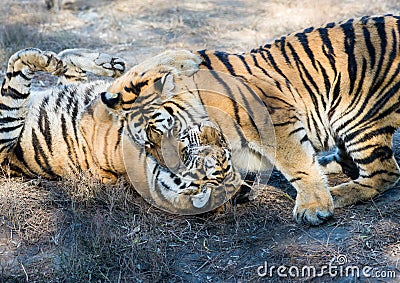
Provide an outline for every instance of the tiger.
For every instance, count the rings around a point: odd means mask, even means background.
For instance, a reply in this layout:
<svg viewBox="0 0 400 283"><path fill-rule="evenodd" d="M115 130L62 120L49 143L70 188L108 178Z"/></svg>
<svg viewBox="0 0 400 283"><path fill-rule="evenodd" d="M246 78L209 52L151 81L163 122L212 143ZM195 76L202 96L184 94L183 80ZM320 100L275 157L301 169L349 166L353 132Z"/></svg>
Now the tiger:
<svg viewBox="0 0 400 283"><path fill-rule="evenodd" d="M239 170L244 164L265 158L271 161L297 191L293 215L297 222L312 225L318 225L327 221L333 216L334 209L369 200L393 186L399 178L399 169L393 155L392 138L395 131L400 125L400 17L393 15L365 16L308 28L283 36L264 45L244 53L232 53L210 50L189 51L198 58L193 58L194 72L177 74L168 70L169 66L180 64L180 51L169 51L162 65L158 65L148 72L139 72L133 68L115 81L101 97L109 109L122 117L131 117L130 130L141 134L130 138L146 142L149 148L159 148L161 139L153 139L153 131L169 136L170 130L164 129L174 116L182 128L181 116L189 120L193 109L209 103L224 112L241 127L232 127L227 119L217 119L213 121L221 130L223 135L233 138L231 143L232 165ZM249 92L244 94L227 82L223 75L233 77L247 85L263 103L272 120L276 142L275 152L267 145L261 148L250 134L243 136L240 131L253 132L256 126L243 119L247 113L258 113L253 104L254 96ZM182 77L191 78L202 90L218 85L227 95L242 98L241 102L203 95L199 89L194 105L187 106L179 98L180 81ZM154 116L155 112L137 113L141 98L148 105L159 104L158 112L163 106L162 92L153 96L146 94L153 84L164 80L171 75L177 89L170 99L165 99L164 115ZM326 174L344 172L350 177L349 181L329 187ZM135 116L146 115L147 122L135 123ZM319 153L334 149L333 153L321 157ZM200 72L212 73L203 81ZM164 92L170 93L173 88L167 87ZM158 162L164 162L154 153Z"/></svg>
<svg viewBox="0 0 400 283"><path fill-rule="evenodd" d="M136 153L140 153L133 144L123 141L128 139L129 133L126 129L126 118L114 115L102 101L101 96L108 88L114 79L122 75L126 67L125 61L118 57L85 49L68 49L57 54L35 48L28 48L19 51L10 57L1 89L0 104L0 164L3 171L10 175L21 175L35 178L43 177L51 180L69 178L85 174L104 183L114 183L121 178L127 178L126 159L130 160L138 168L131 180L141 180L146 177L142 175L140 166L159 166L150 156L144 159ZM148 182L143 186L144 194L159 207L172 212L186 214L200 213L217 207L230 198L225 193L236 191L234 184L240 182L240 176L232 169L230 152L217 128L202 113L202 124L188 127L181 133L179 141L182 164L178 164L175 172L159 170L158 174L150 174ZM41 90L35 89L31 85L34 74L41 71L58 77L58 84ZM179 184L179 190L169 193L168 198L159 198L155 190L163 190L163 184ZM132 68L148 71L158 65L165 64L164 55L159 57L160 61L144 62ZM182 58L189 54L188 64L182 67L182 63L168 70L178 72L193 69L192 54L182 50ZM100 76L95 80L89 80L88 72ZM229 180L226 185L221 185L225 179Z"/></svg>

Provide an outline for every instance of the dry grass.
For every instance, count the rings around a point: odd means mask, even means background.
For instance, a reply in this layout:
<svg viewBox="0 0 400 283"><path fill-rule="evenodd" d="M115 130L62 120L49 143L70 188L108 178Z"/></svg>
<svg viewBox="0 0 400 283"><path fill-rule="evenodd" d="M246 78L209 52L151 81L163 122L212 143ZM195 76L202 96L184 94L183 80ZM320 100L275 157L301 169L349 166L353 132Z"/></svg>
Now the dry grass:
<svg viewBox="0 0 400 283"><path fill-rule="evenodd" d="M0 282L234 282L276 282L280 278L259 278L256 269L266 261L271 265L322 266L335 261L337 256L346 255L349 264L374 267L380 270L395 270L400 277L400 194L397 188L372 202L338 210L335 219L320 227L302 227L290 220L295 192L279 173L275 172L270 181L270 186L262 186L253 202L239 206L227 205L219 211L191 217L173 216L150 206L122 180L114 186L102 185L83 175L57 182L42 180L11 179L6 176L0 179ZM19 49L32 46L55 51L76 46L96 48L124 57L132 64L168 48L214 48L241 51L255 47L277 36L311 25L367 14L400 13L400 8L396 0L374 1L313 1L309 0L297 1L226 0L218 1L163 1L159 0L143 1L76 1L69 10L46 12L43 0L7 0L0 3L0 43L1 69L4 70L8 56ZM331 278L326 274L321 278L315 278L315 282L350 282L356 279ZM307 281L307 278L287 278L281 281ZM398 135L394 147L399 148Z"/></svg>

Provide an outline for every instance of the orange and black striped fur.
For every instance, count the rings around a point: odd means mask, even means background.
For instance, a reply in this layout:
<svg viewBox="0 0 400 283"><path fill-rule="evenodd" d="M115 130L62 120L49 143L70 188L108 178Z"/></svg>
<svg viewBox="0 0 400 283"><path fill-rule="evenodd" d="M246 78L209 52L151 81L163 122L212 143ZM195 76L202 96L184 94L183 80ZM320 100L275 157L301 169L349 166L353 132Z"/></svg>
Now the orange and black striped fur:
<svg viewBox="0 0 400 283"><path fill-rule="evenodd" d="M19 51L12 56L9 61L6 75L1 88L0 105L0 160L3 170L8 169L14 174L24 174L30 176L42 176L48 178L66 177L83 172L91 172L95 175L105 179L114 179L119 171L123 170L123 163L116 169L110 165L115 158L114 147L118 140L117 130L104 139L112 146L106 147L104 141L96 146L88 142L89 137L96 135L100 132L110 130L110 126L101 129L102 125L90 122L83 113L98 94L106 89L110 83L104 79L88 82L86 72L90 72L99 76L118 77L125 71L125 64L122 59L105 54L82 49L74 49L66 50L57 55L52 52L31 48ZM40 90L31 88L31 81L36 71L43 71L59 76L59 85ZM116 122L114 127L119 127Z"/></svg>
<svg viewBox="0 0 400 283"><path fill-rule="evenodd" d="M279 38L271 43L243 54L231 54L224 52L208 50L193 52L201 61L197 69L217 71L213 77L201 85L204 89L207 85L221 85L227 93L235 92L217 72L228 74L247 83L263 102L270 113L275 130L277 145L275 159L268 150L255 152L266 154L297 190L297 195L294 216L297 221L312 224L319 224L332 216L334 206L339 207L370 199L394 185L399 177L399 169L393 156L392 139L394 132L400 125L400 16L387 15L358 18L311 28ZM170 65L179 66L180 58L174 58L172 50L162 65L155 66L151 72L143 73L132 70L116 81L111 87L105 101L110 108L128 110L135 106L135 101L151 83L164 76ZM352 177L351 181L329 188L324 173L335 171L343 170ZM217 107L240 118L241 111L251 110L252 104L247 104L248 109L239 109L234 100L229 103L225 101ZM232 145L232 164L239 169L242 163L235 161L235 154L248 147L252 140ZM316 154L335 147L336 153L319 161ZM218 121L224 135L234 132L234 128L224 127L224 121ZM186 110L176 107L176 115ZM112 104L107 97L113 96ZM179 98L175 101L179 107ZM242 124L242 129L249 126Z"/></svg>
<svg viewBox="0 0 400 283"><path fill-rule="evenodd" d="M240 176L232 170L230 154L221 137L215 142L218 133L211 123L186 128L179 138L183 156L183 168L176 173L160 169L157 174L150 167L161 168L154 158L140 156L141 147L124 141L129 138L131 132L126 130L126 117L115 115L102 101L102 95L110 85L110 81L103 79L92 81L87 80L86 72L108 77L118 77L125 71L125 64L122 59L105 54L82 49L74 49L66 50L57 55L52 52L31 48L22 50L11 56L1 90L0 103L0 163L3 170L7 170L12 174L23 174L33 177L41 176L47 178L72 177L80 173L88 174L105 182L115 181L119 176L129 175L132 184L136 185L143 181L143 185L136 186L149 201L171 212L188 214L204 212L220 205L228 199L224 195L231 185L240 182ZM36 71L43 71L59 76L59 85L50 87L40 91L30 87L32 79ZM153 188L163 188L163 184L180 184L177 192L168 193L168 199L158 197ZM158 62L152 58L152 63L146 62L133 68L147 72L156 65L165 64L165 60ZM180 64L179 69L192 69L191 60L187 66ZM181 56L196 57L186 50ZM132 174L127 174L127 166L133 166ZM228 185L220 187L225 178L230 181ZM204 114L203 123L207 120ZM187 176L184 181L181 176Z"/></svg>

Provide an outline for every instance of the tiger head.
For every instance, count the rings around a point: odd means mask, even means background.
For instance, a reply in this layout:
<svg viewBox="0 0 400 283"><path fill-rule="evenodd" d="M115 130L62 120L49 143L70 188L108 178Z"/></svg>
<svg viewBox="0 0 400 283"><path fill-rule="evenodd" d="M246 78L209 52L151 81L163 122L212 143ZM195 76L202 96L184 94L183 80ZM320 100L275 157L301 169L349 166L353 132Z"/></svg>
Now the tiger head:
<svg viewBox="0 0 400 283"><path fill-rule="evenodd" d="M182 60L177 68L171 67L171 63L163 56L160 61L167 60L168 64L150 62L147 66L139 65L133 68L128 74L129 84L117 80L107 92L101 94L101 101L113 115L125 118L125 127L123 131L125 165L129 176L135 188L150 202L159 207L175 213L192 214L204 212L219 206L229 199L237 190L241 181L240 175L234 169L231 162L231 153L229 146L217 125L212 123L203 104L197 92L191 76L196 70L193 66L198 67L199 59L190 52L185 52L185 56L191 57L187 60L187 65L181 64ZM140 71L153 66L147 71Z"/></svg>

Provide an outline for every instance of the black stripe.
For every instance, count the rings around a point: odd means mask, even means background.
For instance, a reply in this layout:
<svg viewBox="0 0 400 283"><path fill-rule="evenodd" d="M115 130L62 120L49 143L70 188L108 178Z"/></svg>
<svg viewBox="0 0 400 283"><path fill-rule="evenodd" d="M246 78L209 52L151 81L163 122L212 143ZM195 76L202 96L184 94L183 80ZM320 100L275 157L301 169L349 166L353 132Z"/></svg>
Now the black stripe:
<svg viewBox="0 0 400 283"><path fill-rule="evenodd" d="M380 128L376 130L369 132L365 133L366 129L360 129L357 131L346 136L342 139L346 142L348 142L353 141L350 143L346 144L347 149L348 148L357 144L362 143L380 135L385 135L389 134L392 135L395 131L397 129L391 126L385 126L387 127ZM363 137L358 140L355 140L355 137L364 133Z"/></svg>
<svg viewBox="0 0 400 283"><path fill-rule="evenodd" d="M332 100L332 105L328 113L328 118L331 119L331 118L335 112L336 107L340 104L341 98L340 94L341 88L341 73L339 73L337 79L336 81L335 79L335 86L334 84L332 95L333 93ZM339 118L331 123L332 125L336 123L339 119L339 121L343 118L341 117L337 117ZM342 124L341 125L339 128L346 126Z"/></svg>
<svg viewBox="0 0 400 283"><path fill-rule="evenodd" d="M68 92L69 88L68 87L70 86L64 86L60 87L58 92L57 94L57 98L55 102L55 104L57 108L61 108L62 106L61 104L63 100Z"/></svg>
<svg viewBox="0 0 400 283"><path fill-rule="evenodd" d="M355 149L351 150L347 150L347 153L351 155L352 154L358 152L356 153L360 153L362 151L369 150L367 149L376 148L380 146L376 144L368 144L368 145Z"/></svg>
<svg viewBox="0 0 400 283"><path fill-rule="evenodd" d="M115 172L109 169L101 168L101 170L112 175L114 176L112 177L118 178L119 177L118 173Z"/></svg>
<svg viewBox="0 0 400 283"><path fill-rule="evenodd" d="M85 93L86 95L84 98L84 106L86 106L94 99L94 95L93 97L92 93L87 92Z"/></svg>
<svg viewBox="0 0 400 283"><path fill-rule="evenodd" d="M310 48L307 36L305 33L298 33L294 35L298 38L298 39L307 55L311 62L314 69L318 71L317 69L316 62L313 52Z"/></svg>
<svg viewBox="0 0 400 283"><path fill-rule="evenodd" d="M212 69L212 67L211 62L209 57L206 53L206 50L201 50L196 52L203 58L201 65L202 65L208 68L208 69Z"/></svg>
<svg viewBox="0 0 400 283"><path fill-rule="evenodd" d="M357 64L355 55L354 51L355 43L355 36L353 23L353 19L351 19L346 22L340 25L344 34L344 45L345 51L348 57L348 71L350 87L349 88L349 94L353 93L354 85L357 80Z"/></svg>
<svg viewBox="0 0 400 283"><path fill-rule="evenodd" d="M32 145L35 150L36 154L35 155L35 160L38 165L44 173L48 174L51 177L57 176L56 175L52 170L50 165L48 161L48 157L47 157L39 140L35 130L33 128L32 131Z"/></svg>
<svg viewBox="0 0 400 283"><path fill-rule="evenodd" d="M23 125L24 124L19 124L14 126L10 126L2 127L0 125L0 133L5 133L13 131L22 127ZM0 142L1 144L1 140Z"/></svg>
<svg viewBox="0 0 400 283"><path fill-rule="evenodd" d="M20 143L16 143L16 144L13 150L13 153L16 158L26 169L28 171L32 174L33 174L29 168L30 168L27 163L24 157L24 152L22 148Z"/></svg>
<svg viewBox="0 0 400 283"><path fill-rule="evenodd" d="M321 95L321 100L324 110L326 110L326 107L325 96L328 96L330 92L331 88L331 83L327 74L326 70L323 66L319 61L317 61L319 68L320 69L324 80L325 90L325 94Z"/></svg>
<svg viewBox="0 0 400 283"><path fill-rule="evenodd" d="M314 107L317 114L320 120L322 120L320 116L319 103L317 97L316 97L314 92L311 88L306 81L306 78L312 84L315 89L316 93L320 94L322 92L320 92L316 83L306 68L292 45L288 43L288 46L296 63L296 67L297 67L300 77L305 88L309 94L313 102Z"/></svg>
<svg viewBox="0 0 400 283"><path fill-rule="evenodd" d="M68 154L67 158L71 158L73 155L73 151L72 153L73 147L71 144L67 127L67 123L65 118L63 113L61 116L61 127L63 139L65 143L67 148Z"/></svg>
<svg viewBox="0 0 400 283"><path fill-rule="evenodd" d="M367 66L367 62L366 58L363 58L362 67L361 76L358 80L358 86L356 91L348 107L347 108L345 115L349 113L354 110L354 109L359 103L365 93L363 92L362 91L362 87L364 86L364 82L366 75ZM359 113L355 115L357 118L360 113ZM363 109L358 110L361 111L365 109Z"/></svg>
<svg viewBox="0 0 400 283"><path fill-rule="evenodd" d="M0 103L0 110L9 111L13 111L18 110L21 108L19 107L11 107L6 105L2 103Z"/></svg>
<svg viewBox="0 0 400 283"><path fill-rule="evenodd" d="M337 100L341 98L340 96L341 90L341 81L342 77L340 76L343 74L339 73L337 77L336 83L333 90L332 104L334 104L336 101Z"/></svg>
<svg viewBox="0 0 400 283"><path fill-rule="evenodd" d="M378 21L378 22L375 23L375 27L377 28L377 32L380 40L379 39L380 45L380 55L376 70L375 70L373 79L371 93L370 91L369 95L372 96L380 86L382 82L382 76L381 71L383 66L384 66L383 62L385 58L385 56L387 45L387 38L384 23Z"/></svg>
<svg viewBox="0 0 400 283"><path fill-rule="evenodd" d="M371 41L371 34L370 36L369 28L365 27L363 27L363 33L365 41L365 42L369 56L370 61L370 68L373 69L375 65L376 57L376 53L375 48Z"/></svg>
<svg viewBox="0 0 400 283"><path fill-rule="evenodd" d="M46 107L48 104L49 97L46 97L41 104L40 108L39 113L38 121L39 129L45 140L47 147L52 155L53 152L52 145L52 138L51 127L48 116L47 115Z"/></svg>
<svg viewBox="0 0 400 283"><path fill-rule="evenodd" d="M265 50L264 52L260 53L263 59L266 61L270 62L270 63L276 72L281 75L281 76L285 78L285 80L289 80L288 79L282 71L278 66L274 58L269 50ZM265 58L264 53L266 53L268 58L269 59Z"/></svg>
<svg viewBox="0 0 400 283"><path fill-rule="evenodd" d="M267 72L266 69L265 69L259 65L258 60L257 62L257 58L255 54L251 54L251 55L253 59L254 66L262 71L262 73L268 77L270 77Z"/></svg>
<svg viewBox="0 0 400 283"><path fill-rule="evenodd" d="M396 33L392 28L392 35L393 39L392 42L392 46L391 50L389 54L388 62L386 63L386 67L384 71L383 70L384 77L389 73L390 69L397 65L398 67L398 64L393 64L395 59L396 59L398 51L398 42L396 34ZM395 76L397 79L397 74L391 77L393 78L389 81L392 82ZM387 82L384 88L385 89L390 86L389 85ZM397 71L398 73L398 69L397 67Z"/></svg>
<svg viewBox="0 0 400 283"><path fill-rule="evenodd" d="M18 76L22 77L25 81L30 81L32 79L32 75L31 77L27 76L28 75L23 72L24 71L18 70L20 71L13 71L12 73L8 73L7 76L10 80L17 77Z"/></svg>
<svg viewBox="0 0 400 283"><path fill-rule="evenodd" d="M321 132L320 127L319 127L317 122L313 114L317 114L318 117L320 118L318 114L318 113L312 112L310 112L311 119L313 123L313 128L316 132L316 133L315 137L316 136L318 140L320 145L323 145L323 142L321 138ZM312 129L309 130L312 131Z"/></svg>
<svg viewBox="0 0 400 283"><path fill-rule="evenodd" d="M104 146L102 152L103 152L104 162L105 167L108 168L114 169L110 161L111 156L109 155L107 151L108 149L108 139L106 138L104 138ZM105 133L105 137L108 137L110 132L110 130L112 127L112 125L109 125L107 131ZM104 170L103 166L102 169Z"/></svg>
<svg viewBox="0 0 400 283"><path fill-rule="evenodd" d="M132 94L139 95L141 91L141 90L144 86L148 85L149 81L150 80L144 80L146 81L141 81L135 84L133 84L132 80L130 83L130 87L126 86L124 88L125 91L129 93L134 93ZM123 101L122 101L122 103L127 103Z"/></svg>
<svg viewBox="0 0 400 283"><path fill-rule="evenodd" d="M304 136L300 141L301 144L306 142L309 141L307 134L305 135Z"/></svg>
<svg viewBox="0 0 400 283"><path fill-rule="evenodd" d="M299 128L298 128L294 130L292 130L289 134L290 137L292 135L303 130L306 130L302 127L301 127Z"/></svg>
<svg viewBox="0 0 400 283"><path fill-rule="evenodd" d="M290 59L287 54L285 47L285 45L286 37L284 36L280 38L279 42L280 50L285 60L286 64L291 65L291 63Z"/></svg>
<svg viewBox="0 0 400 283"><path fill-rule="evenodd" d="M383 93L385 93L385 91L397 77L397 76L399 72L399 68L400 66L393 64L394 61L397 55L397 51L398 47L397 44L396 33L392 29L393 42L391 51L389 55L388 62L387 62L385 70L383 72L384 75L379 84L380 85L375 88L375 92L377 92L378 88L380 88L380 91L378 97ZM394 75L392 75L391 79L388 80L385 78L387 73L388 74L391 68L396 65L398 67L397 68ZM382 82L386 82L385 83L382 88Z"/></svg>
<svg viewBox="0 0 400 283"><path fill-rule="evenodd" d="M288 181L291 183L293 183L297 181L302 180L302 178L300 177L296 177L291 179Z"/></svg>
<svg viewBox="0 0 400 283"><path fill-rule="evenodd" d="M79 126L78 122L79 120L79 116L78 118L79 110L79 104L77 100L75 98L75 100L72 107L71 105L70 117L73 127L74 137L75 141L78 141L79 137L78 138Z"/></svg>
<svg viewBox="0 0 400 283"><path fill-rule="evenodd" d="M227 53L223 52L216 51L214 54L225 66L230 74L234 76L236 76L236 74L233 67L231 63L230 64L229 55Z"/></svg>
<svg viewBox="0 0 400 283"><path fill-rule="evenodd" d="M337 73L335 59L335 53L329 36L327 28L319 28L316 30L318 30L320 37L324 45L322 46L322 50L324 54L328 59L330 63L331 69L334 71L335 77Z"/></svg>
<svg viewBox="0 0 400 283"><path fill-rule="evenodd" d="M117 132L117 140L114 147L114 151L117 152L118 150L119 144L120 146L122 136L124 129L125 126L124 121L123 121L120 126Z"/></svg>
<svg viewBox="0 0 400 283"><path fill-rule="evenodd" d="M84 163L84 164L83 168L81 165L81 169L88 169L89 167L89 163L87 158L88 154L87 154L88 152L86 147L83 143L82 148L82 149L84 156L84 158L80 159L79 162L80 164Z"/></svg>
<svg viewBox="0 0 400 283"><path fill-rule="evenodd" d="M0 119L0 124L4 124L11 123L18 121L22 121L26 119L23 117L3 117L1 118Z"/></svg>
<svg viewBox="0 0 400 283"><path fill-rule="evenodd" d="M399 81L386 92L384 96L383 96L374 103L373 108L372 106L366 114L365 114L361 120L362 122L366 122L370 123L372 117L377 116L372 120L375 121L380 120L393 112L398 109L399 109L400 103L400 102L397 101L396 103L390 103L391 107L382 112L378 115L380 111L390 100L393 97L399 92L400 86L400 81Z"/></svg>
<svg viewBox="0 0 400 283"><path fill-rule="evenodd" d="M9 85L7 89L2 89L2 95L7 97L11 97L13 99L26 99L30 94L29 90L28 93L22 93L15 89L10 86ZM27 86L28 88L31 86Z"/></svg>
<svg viewBox="0 0 400 283"><path fill-rule="evenodd" d="M6 150L8 152L10 152L10 148L15 144L4 144L0 143L0 153ZM0 161L3 163L4 163L4 161L8 158L6 158ZM0 165L1 167L1 163Z"/></svg>
<svg viewBox="0 0 400 283"><path fill-rule="evenodd" d="M280 97L269 95L262 90L262 89L257 86L255 86L262 94L265 97L269 99L267 100L275 100L280 102L289 107L295 107L287 101ZM271 105L267 105L266 102L263 101L265 105L267 108L271 107Z"/></svg>
<svg viewBox="0 0 400 283"><path fill-rule="evenodd" d="M243 55L239 54L237 55L236 55L242 62L246 69L248 73L252 75L252 72L250 68Z"/></svg>
<svg viewBox="0 0 400 283"><path fill-rule="evenodd" d="M247 89L247 93L243 93L240 87L238 87L238 90L240 94L245 105L244 104L245 111L244 111L250 118L250 122L251 122L254 129L257 129L257 125L255 125L254 119L255 115L251 106L248 100L248 93L250 93L254 100L261 102L258 95L250 88L250 86L245 83L242 82L238 85L243 86Z"/></svg>
<svg viewBox="0 0 400 283"><path fill-rule="evenodd" d="M361 17L359 21L363 24L366 25L368 22L370 18L369 16L365 16Z"/></svg>
<svg viewBox="0 0 400 283"><path fill-rule="evenodd" d="M364 82L364 78L366 77L366 73L367 63L365 58L363 58L362 72L361 77L358 81L358 85L357 89L352 98L351 102L349 103L345 113L343 113L339 119L341 121L341 125L335 131L339 132L345 128L348 124L350 122L355 119L353 118L355 117L359 117L365 110L365 108L361 107L358 110L356 114L351 114L347 120L343 121L344 117L353 111L358 106L360 102L364 97L365 92L361 92ZM350 128L346 130L347 132L352 130L360 126L358 122ZM365 100L364 103L366 102Z"/></svg>
<svg viewBox="0 0 400 283"><path fill-rule="evenodd" d="M358 158L360 159L354 158L353 161L357 164L363 164L361 165L369 164L373 162L378 159L379 159L380 162L384 162L384 161L392 158L393 156L393 152L391 148L387 146L382 146L374 149L370 155L364 158Z"/></svg>
<svg viewBox="0 0 400 283"><path fill-rule="evenodd" d="M342 96L341 98L340 96L338 100L336 100L335 104L334 104L331 106L329 111L328 114L329 120L335 112L337 108L340 104L342 100ZM343 117L338 117L339 122L342 118ZM332 125L337 121L336 119L336 121L332 123ZM344 126L346 125L341 125Z"/></svg>
<svg viewBox="0 0 400 283"><path fill-rule="evenodd" d="M223 86L226 91L227 92L223 92L226 94L231 98L232 104L233 109L235 117L235 121L238 123L234 123L234 127L240 138L241 143L243 146L247 144L247 142L246 138L243 134L243 133L238 124L240 124L240 123L239 108L236 101L234 100L234 96L232 90L223 78L221 78L217 72L212 72L213 77L216 79L219 84Z"/></svg>
<svg viewBox="0 0 400 283"><path fill-rule="evenodd" d="M11 142L16 142L14 141L18 138L16 137L14 138L0 139L0 144L10 143Z"/></svg>

